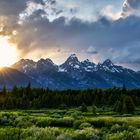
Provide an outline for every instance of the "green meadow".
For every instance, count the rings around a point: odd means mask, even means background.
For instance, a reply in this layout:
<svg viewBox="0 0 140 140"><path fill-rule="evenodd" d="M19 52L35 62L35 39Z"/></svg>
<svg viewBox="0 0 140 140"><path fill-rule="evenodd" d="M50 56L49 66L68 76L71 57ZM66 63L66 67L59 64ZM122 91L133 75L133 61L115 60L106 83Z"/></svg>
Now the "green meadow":
<svg viewBox="0 0 140 140"><path fill-rule="evenodd" d="M100 108L96 108L96 114L94 114L91 107L89 107L85 110L81 110L81 106L76 108L64 108L58 109L24 110L1 110L0 115L0 140L140 140L140 108L137 107L133 115L129 114L125 114L121 115L113 111L113 108L109 107Z"/></svg>

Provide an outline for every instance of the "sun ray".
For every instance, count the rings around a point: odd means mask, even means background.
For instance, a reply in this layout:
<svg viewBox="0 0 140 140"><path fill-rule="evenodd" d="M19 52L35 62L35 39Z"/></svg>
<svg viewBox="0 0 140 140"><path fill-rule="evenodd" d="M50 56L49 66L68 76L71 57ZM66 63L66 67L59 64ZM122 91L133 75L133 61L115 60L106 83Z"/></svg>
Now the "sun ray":
<svg viewBox="0 0 140 140"><path fill-rule="evenodd" d="M10 66L11 65L16 62L18 58L18 54L17 50L16 45L13 44L8 41L8 37L0 36L0 67Z"/></svg>

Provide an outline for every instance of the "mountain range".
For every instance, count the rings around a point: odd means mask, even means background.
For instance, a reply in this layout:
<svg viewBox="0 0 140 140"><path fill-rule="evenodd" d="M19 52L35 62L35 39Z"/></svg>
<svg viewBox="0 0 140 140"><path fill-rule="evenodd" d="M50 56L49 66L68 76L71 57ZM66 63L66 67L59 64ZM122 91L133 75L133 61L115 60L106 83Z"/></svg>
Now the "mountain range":
<svg viewBox="0 0 140 140"><path fill-rule="evenodd" d="M15 85L20 86L24 86L28 84L29 82L31 83L33 87L39 87L55 89L77 89L94 88L96 87L101 88L118 87L122 87L123 84L125 84L127 88L140 88L140 72L136 72L136 71L113 64L111 60L107 59L102 63L96 64L88 60L88 59L84 61L79 61L76 55L72 53L63 64L59 65L54 64L52 60L50 59L40 59L40 60L36 62L32 60L26 59L22 59L13 65L9 68L3 68L3 70L0 70L0 86L3 87L1 86L11 87Z"/></svg>

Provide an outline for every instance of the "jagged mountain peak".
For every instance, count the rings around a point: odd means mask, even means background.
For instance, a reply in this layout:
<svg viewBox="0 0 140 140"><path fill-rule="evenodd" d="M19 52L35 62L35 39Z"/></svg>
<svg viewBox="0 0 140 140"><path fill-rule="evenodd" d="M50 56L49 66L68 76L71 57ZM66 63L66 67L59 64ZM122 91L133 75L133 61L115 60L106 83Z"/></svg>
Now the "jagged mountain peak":
<svg viewBox="0 0 140 140"><path fill-rule="evenodd" d="M81 62L86 63L92 62L89 60L89 59L87 59Z"/></svg>
<svg viewBox="0 0 140 140"><path fill-rule="evenodd" d="M81 63L89 65L94 65L96 64L88 59L85 60L81 62Z"/></svg>
<svg viewBox="0 0 140 140"><path fill-rule="evenodd" d="M12 67L25 72L28 70L26 69L30 69L31 71L31 69L36 67L36 62L32 60L28 59L22 59L20 60L16 63L12 65Z"/></svg>
<svg viewBox="0 0 140 140"><path fill-rule="evenodd" d="M79 61L76 55L77 54L72 54L67 58L66 62L71 61Z"/></svg>
<svg viewBox="0 0 140 140"><path fill-rule="evenodd" d="M129 87L140 87L140 72L136 72L122 67L123 66L114 65L110 59L105 60L103 63L98 63L97 65L93 62L88 59L87 59L83 61L82 62L78 60L77 56L75 54L71 54L67 59L62 65L55 65L51 59L40 59L39 61L35 62L32 60L27 59L23 59L18 62L14 66L14 68L22 72L28 76L28 77L32 78L42 85L43 87L58 88L81 88L106 87L110 87L114 86L119 87L124 83Z"/></svg>
<svg viewBox="0 0 140 140"><path fill-rule="evenodd" d="M102 65L107 66L113 66L114 65L112 61L110 59L106 59L102 64Z"/></svg>
<svg viewBox="0 0 140 140"><path fill-rule="evenodd" d="M69 56L65 62L61 65L59 66L62 68L66 68L67 69L68 68L69 70L69 67L74 68L78 68L79 70L81 63L78 59L76 55L77 54L73 54Z"/></svg>
<svg viewBox="0 0 140 140"><path fill-rule="evenodd" d="M75 58L77 57L76 54L72 54L68 57Z"/></svg>
<svg viewBox="0 0 140 140"><path fill-rule="evenodd" d="M36 62L30 59L21 59L16 63L34 63Z"/></svg>
<svg viewBox="0 0 140 140"><path fill-rule="evenodd" d="M45 59L42 58L36 63L40 64L44 64L45 65L50 64L54 65L53 61L49 58Z"/></svg>

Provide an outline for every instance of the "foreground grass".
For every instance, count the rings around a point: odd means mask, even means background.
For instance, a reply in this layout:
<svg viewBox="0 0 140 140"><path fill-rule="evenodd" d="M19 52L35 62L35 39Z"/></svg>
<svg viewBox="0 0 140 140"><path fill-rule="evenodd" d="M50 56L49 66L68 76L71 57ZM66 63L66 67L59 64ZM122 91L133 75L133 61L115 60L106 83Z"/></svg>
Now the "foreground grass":
<svg viewBox="0 0 140 140"><path fill-rule="evenodd" d="M99 108L97 110L97 116L93 115L90 106L87 112L82 112L78 109L80 108L54 109L31 110L6 110L0 111L0 140L140 140L140 123L139 109L138 107L134 115L128 114L120 115L113 112L111 108L103 108L105 109Z"/></svg>

